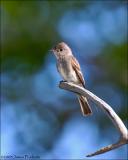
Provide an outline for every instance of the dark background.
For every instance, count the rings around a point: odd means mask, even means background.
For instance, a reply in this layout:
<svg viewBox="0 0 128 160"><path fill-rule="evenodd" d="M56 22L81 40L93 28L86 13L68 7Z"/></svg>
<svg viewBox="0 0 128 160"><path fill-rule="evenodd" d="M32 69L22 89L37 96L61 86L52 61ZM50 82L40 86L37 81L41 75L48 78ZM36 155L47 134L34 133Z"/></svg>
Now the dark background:
<svg viewBox="0 0 128 160"><path fill-rule="evenodd" d="M93 111L93 115L89 117L83 117L77 100L74 94L58 88L58 84L61 79L56 69L56 61L54 55L48 51L59 42L63 41L69 44L80 63L86 82L86 88L91 91L111 105L112 107L121 118L126 125L127 121L127 94L128 90L127 71L127 7L126 1L113 0L105 1L76 1L71 0L69 1L1 1L0 11L1 11L1 65L1 151L1 155L32 155L39 156L43 159L84 159L87 154L107 145L113 143L118 139L119 135L111 122L103 112L94 104L90 102ZM95 157L92 159L127 159L127 145L104 154Z"/></svg>

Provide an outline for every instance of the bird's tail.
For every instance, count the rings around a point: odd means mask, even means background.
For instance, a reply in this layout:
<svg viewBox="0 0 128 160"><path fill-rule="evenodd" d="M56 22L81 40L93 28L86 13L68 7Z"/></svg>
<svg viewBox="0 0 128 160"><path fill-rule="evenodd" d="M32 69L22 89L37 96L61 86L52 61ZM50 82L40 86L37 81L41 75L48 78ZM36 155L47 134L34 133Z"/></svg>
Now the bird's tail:
<svg viewBox="0 0 128 160"><path fill-rule="evenodd" d="M78 99L80 104L81 110L84 116L87 116L92 114L92 111L90 107L86 98L87 97L82 96L78 96Z"/></svg>

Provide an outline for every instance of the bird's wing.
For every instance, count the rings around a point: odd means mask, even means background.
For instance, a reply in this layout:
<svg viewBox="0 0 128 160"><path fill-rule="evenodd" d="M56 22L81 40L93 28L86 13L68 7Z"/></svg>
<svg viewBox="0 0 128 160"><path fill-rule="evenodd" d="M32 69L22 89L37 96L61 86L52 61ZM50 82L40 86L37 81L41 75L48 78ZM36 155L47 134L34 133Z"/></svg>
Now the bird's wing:
<svg viewBox="0 0 128 160"><path fill-rule="evenodd" d="M79 79L81 84L85 87L85 81L82 73L81 70L80 66L77 60L74 56L72 56L71 61L72 66L75 71L77 76L78 76Z"/></svg>

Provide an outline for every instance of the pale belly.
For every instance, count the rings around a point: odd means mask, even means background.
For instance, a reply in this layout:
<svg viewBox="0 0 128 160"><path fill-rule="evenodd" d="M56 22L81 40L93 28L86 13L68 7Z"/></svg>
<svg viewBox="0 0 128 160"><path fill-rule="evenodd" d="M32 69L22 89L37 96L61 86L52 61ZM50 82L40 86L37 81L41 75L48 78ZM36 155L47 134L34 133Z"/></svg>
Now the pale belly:
<svg viewBox="0 0 128 160"><path fill-rule="evenodd" d="M64 80L70 82L78 83L78 79L74 70L69 66L63 67L59 65L58 68L58 70ZM67 68L66 69L66 67L67 67Z"/></svg>

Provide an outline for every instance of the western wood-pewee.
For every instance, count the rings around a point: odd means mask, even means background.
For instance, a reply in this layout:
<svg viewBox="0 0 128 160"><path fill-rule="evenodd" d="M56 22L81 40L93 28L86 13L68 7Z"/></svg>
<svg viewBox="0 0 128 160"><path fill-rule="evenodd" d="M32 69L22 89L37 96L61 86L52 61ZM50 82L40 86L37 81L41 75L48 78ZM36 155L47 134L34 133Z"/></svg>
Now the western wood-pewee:
<svg viewBox="0 0 128 160"><path fill-rule="evenodd" d="M83 75L79 64L77 60L72 53L71 49L70 48L66 43L62 42L58 44L57 44L52 50L57 60L57 68L62 77L65 81L74 83L79 85L83 87L85 87L85 83ZM78 95L77 95L81 108L83 115L89 115L93 112L92 111L90 107L86 98L87 97L85 97Z"/></svg>

